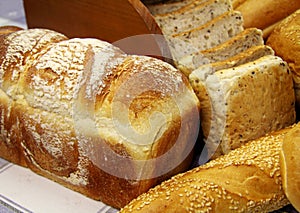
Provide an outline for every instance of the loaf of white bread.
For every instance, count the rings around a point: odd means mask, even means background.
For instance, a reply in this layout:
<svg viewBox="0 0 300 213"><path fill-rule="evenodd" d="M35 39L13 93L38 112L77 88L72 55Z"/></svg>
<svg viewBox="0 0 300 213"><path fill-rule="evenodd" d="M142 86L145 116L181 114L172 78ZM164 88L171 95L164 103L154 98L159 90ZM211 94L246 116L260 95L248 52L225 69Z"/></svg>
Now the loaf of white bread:
<svg viewBox="0 0 300 213"><path fill-rule="evenodd" d="M300 196L299 173L300 175L299 158L300 151L299 148L300 124L281 130L267 135L258 139L254 140L243 146L223 156L204 165L173 177L135 199L128 205L120 211L121 213L156 212L233 212L270 212L277 210L291 202L299 210Z"/></svg>
<svg viewBox="0 0 300 213"><path fill-rule="evenodd" d="M144 56L127 55L115 46L97 39L70 39L59 33L44 29L34 29L24 30L1 28L0 45L0 157L31 169L35 172L94 199L99 200L116 208L120 208L139 195L168 177L187 169L190 163L194 143L198 135L199 111L199 102L190 85L187 78L172 66L158 59Z"/></svg>

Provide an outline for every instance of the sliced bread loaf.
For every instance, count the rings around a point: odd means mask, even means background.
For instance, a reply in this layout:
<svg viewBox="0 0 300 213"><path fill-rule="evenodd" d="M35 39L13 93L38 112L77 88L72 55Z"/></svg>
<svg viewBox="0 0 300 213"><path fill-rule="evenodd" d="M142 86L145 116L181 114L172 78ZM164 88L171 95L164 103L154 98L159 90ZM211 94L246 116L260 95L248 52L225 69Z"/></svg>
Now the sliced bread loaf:
<svg viewBox="0 0 300 213"><path fill-rule="evenodd" d="M217 17L205 24L201 26L185 32L173 35L167 38L169 42L171 51L175 60L177 61L183 57L182 51L188 52L190 54L203 50L214 47L226 41L235 36L243 30L243 19L241 13L237 11L230 11ZM190 50L194 49L196 51L184 51L188 46Z"/></svg>
<svg viewBox="0 0 300 213"><path fill-rule="evenodd" d="M295 122L295 97L294 93L292 75L287 65L281 58L271 55L267 55L256 60L233 68L225 69L216 72L212 74L204 74L202 70L196 70L192 72L189 78L192 85L201 102L201 121L203 133L208 151L210 157L216 157L240 146L250 140L257 138L270 132L290 125Z"/></svg>
<svg viewBox="0 0 300 213"><path fill-rule="evenodd" d="M205 64L212 63L225 60L246 50L254 46L259 46L264 44L262 33L262 31L256 28L247 28L235 36L224 42L214 47L197 52L193 54L187 55L178 60L176 66L183 72L188 75L195 69L200 66Z"/></svg>
<svg viewBox="0 0 300 213"><path fill-rule="evenodd" d="M231 0L209 0L207 1L197 1L187 5L178 10L160 15L155 15L155 19L165 35L170 35L180 33L202 25L222 14L231 10L232 11Z"/></svg>
<svg viewBox="0 0 300 213"><path fill-rule="evenodd" d="M206 0L181 0L183 1L168 2L164 3L154 4L146 5L151 14L155 16L155 15L159 15L172 12L181 8L191 3L200 1L201 2L208 1Z"/></svg>
<svg viewBox="0 0 300 213"><path fill-rule="evenodd" d="M244 51L239 53L236 55L228 58L224 60L211 63L203 65L197 68L199 70L203 69L205 70L209 69L213 70L210 72L215 72L219 70L224 69L235 67L249 62L255 61L255 60L267 55L274 55L274 52L272 48L266 45L261 45L257 46L254 46Z"/></svg>

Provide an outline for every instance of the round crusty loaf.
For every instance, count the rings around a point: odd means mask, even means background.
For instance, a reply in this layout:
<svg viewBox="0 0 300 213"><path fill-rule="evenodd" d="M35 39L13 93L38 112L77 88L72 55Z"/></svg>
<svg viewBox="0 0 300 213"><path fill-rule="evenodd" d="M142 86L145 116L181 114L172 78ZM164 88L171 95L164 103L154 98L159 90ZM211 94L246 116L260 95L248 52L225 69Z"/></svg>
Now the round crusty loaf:
<svg viewBox="0 0 300 213"><path fill-rule="evenodd" d="M281 150L280 155L281 173L283 185L284 190L287 197L293 206L300 212L300 154L300 124L296 127L288 132L284 139Z"/></svg>
<svg viewBox="0 0 300 213"><path fill-rule="evenodd" d="M271 46L277 55L284 59L288 64L293 74L294 83L296 96L296 104L298 109L300 106L300 42L299 44L300 38L300 9L299 9L282 21L274 30L269 37L267 41L267 45Z"/></svg>
<svg viewBox="0 0 300 213"><path fill-rule="evenodd" d="M109 43L95 39L68 39L64 35L48 30L38 29L16 31L0 37L0 113L1 117L0 126L0 157L30 168L37 173L90 197L117 208L122 207L131 200L162 180L187 168L198 131L199 102L185 76L172 66L160 60L144 56L128 55Z"/></svg>

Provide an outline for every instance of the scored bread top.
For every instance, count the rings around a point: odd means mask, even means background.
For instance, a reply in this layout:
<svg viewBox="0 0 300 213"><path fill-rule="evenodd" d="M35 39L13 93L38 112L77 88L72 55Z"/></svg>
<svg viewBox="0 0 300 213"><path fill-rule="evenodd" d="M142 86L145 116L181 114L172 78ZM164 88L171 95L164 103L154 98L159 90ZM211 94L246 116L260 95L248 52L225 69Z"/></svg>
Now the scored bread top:
<svg viewBox="0 0 300 213"><path fill-rule="evenodd" d="M21 30L7 35L0 38L1 45L0 56L0 82L1 88L9 94L12 93L16 93L15 88L20 77L25 68L25 66L29 64L37 52L38 53L44 50L53 43L68 39L65 36L59 33L48 30L35 29L27 30Z"/></svg>
<svg viewBox="0 0 300 213"><path fill-rule="evenodd" d="M45 169L56 170L47 162L54 161L51 165L64 164L72 164L71 169L59 168L64 172L56 171L57 175L65 175L76 169L78 155L79 161L78 165L83 166L85 162L81 158L87 158L100 167L105 161L117 164L112 158L119 155L120 160L126 159L129 165L133 165L129 171L134 175L126 178L140 179L146 166L136 161L141 160L145 161L162 155L173 148L172 146L179 141L177 148L166 158L183 155L176 163L175 167L184 161L192 150L198 131L197 127L199 102L185 76L179 71L169 64L157 59L145 56L127 55L118 48L106 42L95 39L67 39L64 35L48 30L37 29L20 31L1 37L1 88L12 100L11 105L21 118L22 134L30 138L22 145L36 166ZM144 174L161 176L163 174L154 174L158 164L153 160L150 167ZM37 149L47 150L42 159L29 153L39 153L33 148L35 143L39 143ZM113 150L112 155L105 153L98 158L103 151L99 145L105 144L107 149ZM67 163L69 155L72 163ZM191 129L196 130L191 135ZM165 159L165 163L171 161ZM188 151L184 152L185 147Z"/></svg>

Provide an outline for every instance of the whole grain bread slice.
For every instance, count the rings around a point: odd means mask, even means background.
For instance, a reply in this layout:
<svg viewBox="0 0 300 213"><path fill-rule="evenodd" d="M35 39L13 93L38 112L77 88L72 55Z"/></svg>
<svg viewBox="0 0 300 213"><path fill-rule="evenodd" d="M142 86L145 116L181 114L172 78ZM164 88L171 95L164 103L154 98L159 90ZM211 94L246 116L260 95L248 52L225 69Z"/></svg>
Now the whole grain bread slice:
<svg viewBox="0 0 300 213"><path fill-rule="evenodd" d="M263 36L261 30L256 28L247 28L235 36L224 42L218 45L211 48L196 52L195 53L186 55L175 62L177 67L178 68L187 75L188 75L195 69L200 66L205 64L212 63L225 60L246 50L254 46L259 46L264 44Z"/></svg>
<svg viewBox="0 0 300 213"><path fill-rule="evenodd" d="M201 103L201 123L206 145L209 155L213 158L217 157L230 151L253 139L257 138L272 131L280 129L295 123L295 97L294 93L292 75L286 63L279 57L272 55L267 55L256 60L236 67L220 70L212 74L206 73L201 70L194 70L189 77L191 83Z"/></svg>
<svg viewBox="0 0 300 213"><path fill-rule="evenodd" d="M244 30L243 25L243 21L242 14L237 11L229 11L217 17L203 25L199 27L177 34L167 37L169 43L170 49L173 55L174 60L177 61L181 58L187 55L193 54L200 51L214 47L226 41L235 36Z"/></svg>
<svg viewBox="0 0 300 213"><path fill-rule="evenodd" d="M181 8L172 12L167 13L160 15L155 15L155 19L165 35L170 35L180 33L202 25L210 21L216 17L228 11L232 10L231 0L211 0L205 1L196 1Z"/></svg>
<svg viewBox="0 0 300 213"><path fill-rule="evenodd" d="M146 5L150 13L155 16L155 15L159 15L172 12L177 10L189 4L194 3L208 1L206 0L184 0L180 1L174 1L163 3L156 4L152 4Z"/></svg>
<svg viewBox="0 0 300 213"><path fill-rule="evenodd" d="M202 69L206 70L211 69L211 72L215 72L219 70L224 69L235 67L249 62L255 61L255 60L267 55L274 55L274 52L272 48L266 45L260 45L258 46L254 46L245 50L245 51L238 53L238 54L221 61L217 61L217 62L206 64L199 67L197 69L201 70Z"/></svg>

